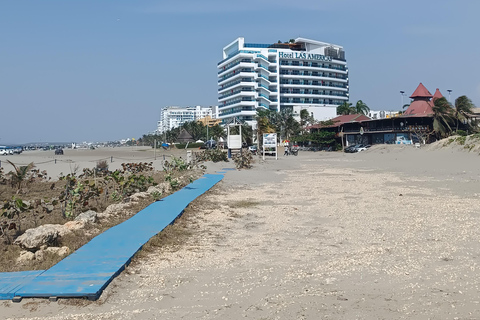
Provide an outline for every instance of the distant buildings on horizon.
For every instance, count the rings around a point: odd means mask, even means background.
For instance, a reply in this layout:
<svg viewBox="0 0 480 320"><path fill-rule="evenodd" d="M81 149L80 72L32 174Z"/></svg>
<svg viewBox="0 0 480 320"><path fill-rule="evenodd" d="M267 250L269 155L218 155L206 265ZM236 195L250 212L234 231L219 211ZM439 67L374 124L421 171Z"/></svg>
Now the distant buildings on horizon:
<svg viewBox="0 0 480 320"><path fill-rule="evenodd" d="M174 106L168 106L163 108L162 107L160 120L157 123L157 130L156 132L161 134L174 128L182 126L186 122L194 121L198 121L206 118L209 119L218 119L218 110L217 106L201 107L203 106L190 106L186 107ZM203 120L204 122L209 120Z"/></svg>

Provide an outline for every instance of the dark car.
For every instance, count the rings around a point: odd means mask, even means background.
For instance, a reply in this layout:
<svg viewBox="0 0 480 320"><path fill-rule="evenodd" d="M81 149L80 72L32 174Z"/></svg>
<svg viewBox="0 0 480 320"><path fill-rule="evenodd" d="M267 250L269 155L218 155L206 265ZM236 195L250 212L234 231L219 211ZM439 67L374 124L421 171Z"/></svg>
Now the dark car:
<svg viewBox="0 0 480 320"><path fill-rule="evenodd" d="M64 154L63 149L59 148L55 150L55 155L63 155Z"/></svg>
<svg viewBox="0 0 480 320"><path fill-rule="evenodd" d="M356 151L356 145L351 145L353 146L349 146L344 149L344 152L349 153L355 153Z"/></svg>
<svg viewBox="0 0 480 320"><path fill-rule="evenodd" d="M216 148L217 143L216 142L215 140L209 140L205 142L203 148L206 149L212 149Z"/></svg>

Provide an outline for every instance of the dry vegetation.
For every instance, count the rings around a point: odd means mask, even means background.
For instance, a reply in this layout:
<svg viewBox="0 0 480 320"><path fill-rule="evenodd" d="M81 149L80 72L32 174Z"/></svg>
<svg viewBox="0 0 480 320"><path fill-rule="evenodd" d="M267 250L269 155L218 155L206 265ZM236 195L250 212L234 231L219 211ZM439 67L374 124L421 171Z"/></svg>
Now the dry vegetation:
<svg viewBox="0 0 480 320"><path fill-rule="evenodd" d="M72 253L96 236L109 228L126 220L153 202L162 198L193 181L203 174L202 170L191 168L181 160L175 159L173 163L167 163L165 171L154 171L150 163L124 163L123 169L110 172L104 163L98 163L96 168L79 173L75 173L64 176L58 181L52 181L47 177L47 173L35 170L33 163L29 168L21 167L6 173L0 167L0 199L2 203L0 221L0 251L2 255L0 262L0 272L48 269L63 258L55 254L45 254L42 260L35 260L18 263L16 261L22 249L13 242L28 229L47 224L64 224L75 219L80 213L90 210L101 213L110 205L122 203L126 206L116 214L93 224L87 224L83 229L74 231L65 235L49 245L58 247L67 246ZM137 192L145 192L150 186L157 186L157 190L141 197L136 197Z"/></svg>

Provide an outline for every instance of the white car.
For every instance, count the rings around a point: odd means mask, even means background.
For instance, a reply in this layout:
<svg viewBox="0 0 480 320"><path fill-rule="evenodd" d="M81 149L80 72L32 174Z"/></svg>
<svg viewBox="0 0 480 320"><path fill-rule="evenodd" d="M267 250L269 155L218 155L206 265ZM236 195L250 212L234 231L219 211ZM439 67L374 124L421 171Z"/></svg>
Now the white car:
<svg viewBox="0 0 480 320"><path fill-rule="evenodd" d="M5 149L0 149L0 155L7 155L10 153Z"/></svg>
<svg viewBox="0 0 480 320"><path fill-rule="evenodd" d="M356 152L359 152L367 150L369 147L370 149L370 145L361 145L360 147L356 148Z"/></svg>

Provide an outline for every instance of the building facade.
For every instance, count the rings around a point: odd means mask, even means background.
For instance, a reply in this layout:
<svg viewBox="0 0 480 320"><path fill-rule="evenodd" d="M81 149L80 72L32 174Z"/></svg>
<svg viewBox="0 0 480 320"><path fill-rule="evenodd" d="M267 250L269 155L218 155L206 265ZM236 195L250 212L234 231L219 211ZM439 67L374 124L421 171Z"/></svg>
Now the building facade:
<svg viewBox="0 0 480 320"><path fill-rule="evenodd" d="M203 107L199 106L187 107L172 106L168 106L163 108L162 107L160 120L157 124L157 132L161 133L165 132L182 125L186 122L193 121L197 121L203 118L209 117L212 118L216 118L216 107Z"/></svg>
<svg viewBox="0 0 480 320"><path fill-rule="evenodd" d="M218 63L218 85L219 117L224 124L231 122L235 119L241 122L254 123L257 108L263 108L278 111L289 109L293 112L294 106L299 106L317 108L325 107L331 109L349 100L348 70L343 47L336 45L302 38L298 38L289 43L259 44L245 43L244 38L239 38L223 48L223 60Z"/></svg>

